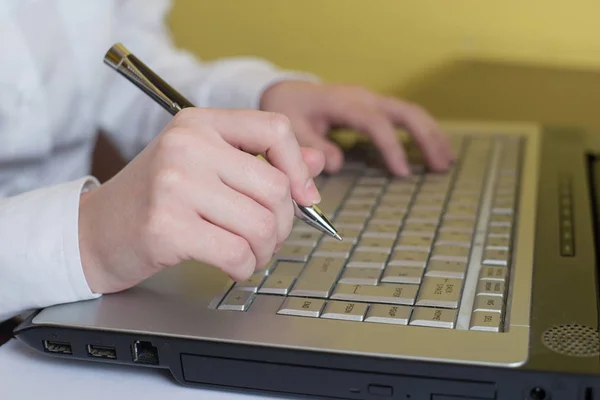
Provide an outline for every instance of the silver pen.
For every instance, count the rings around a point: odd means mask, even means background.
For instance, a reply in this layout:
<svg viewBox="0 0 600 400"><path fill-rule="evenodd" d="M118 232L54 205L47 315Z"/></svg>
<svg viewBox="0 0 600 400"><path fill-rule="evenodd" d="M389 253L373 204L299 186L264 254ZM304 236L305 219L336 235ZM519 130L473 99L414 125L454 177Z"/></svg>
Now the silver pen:
<svg viewBox="0 0 600 400"><path fill-rule="evenodd" d="M190 107L194 107L194 105L176 91L141 61L127 50L122 44L118 43L109 49L104 58L104 62L125 77L153 99L169 112L173 115L185 108ZM342 239L333 225L322 211L316 206L302 206L293 201L296 217L318 230L335 238L341 241Z"/></svg>

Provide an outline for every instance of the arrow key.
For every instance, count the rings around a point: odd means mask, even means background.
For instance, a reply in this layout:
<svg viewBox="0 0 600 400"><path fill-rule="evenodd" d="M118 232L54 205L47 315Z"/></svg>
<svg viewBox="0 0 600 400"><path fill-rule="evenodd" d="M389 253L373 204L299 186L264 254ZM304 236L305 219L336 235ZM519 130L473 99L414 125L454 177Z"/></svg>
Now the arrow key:
<svg viewBox="0 0 600 400"><path fill-rule="evenodd" d="M245 290L231 290L219 306L218 309L225 310L246 311L250 305L255 296L254 292Z"/></svg>
<svg viewBox="0 0 600 400"><path fill-rule="evenodd" d="M287 295L291 287L295 280L295 277L291 276L279 275L276 274L269 276L263 285L259 290L259 293L265 294Z"/></svg>

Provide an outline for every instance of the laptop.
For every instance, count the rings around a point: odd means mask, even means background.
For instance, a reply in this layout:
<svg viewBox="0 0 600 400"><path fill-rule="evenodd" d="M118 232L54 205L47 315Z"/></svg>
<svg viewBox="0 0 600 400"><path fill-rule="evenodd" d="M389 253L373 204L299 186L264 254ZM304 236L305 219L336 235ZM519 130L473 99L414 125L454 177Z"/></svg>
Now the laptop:
<svg viewBox="0 0 600 400"><path fill-rule="evenodd" d="M346 165L341 173L316 179L323 199L320 206L331 218L345 240L338 242L297 221L287 241L267 267L244 282L233 282L216 268L189 261L160 273L129 290L90 301L50 307L35 313L15 329L16 336L37 351L58 358L166 369L183 385L293 397L302 396L335 399L553 399L600 400L600 343L598 333L598 284L596 259L600 173L598 158L584 151L584 134L575 130L551 128L532 123L457 122L443 124L458 158L449 173L437 174L426 172L415 145L407 145L415 175L405 180L389 176L372 146L359 141L348 149Z"/></svg>

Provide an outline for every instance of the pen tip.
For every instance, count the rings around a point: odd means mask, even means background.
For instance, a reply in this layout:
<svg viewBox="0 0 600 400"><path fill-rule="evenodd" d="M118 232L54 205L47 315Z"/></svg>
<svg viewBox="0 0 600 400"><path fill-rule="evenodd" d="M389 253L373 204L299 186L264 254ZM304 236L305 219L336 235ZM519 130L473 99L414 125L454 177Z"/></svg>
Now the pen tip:
<svg viewBox="0 0 600 400"><path fill-rule="evenodd" d="M343 241L342 237L337 233L334 233L334 236L337 240L342 241Z"/></svg>

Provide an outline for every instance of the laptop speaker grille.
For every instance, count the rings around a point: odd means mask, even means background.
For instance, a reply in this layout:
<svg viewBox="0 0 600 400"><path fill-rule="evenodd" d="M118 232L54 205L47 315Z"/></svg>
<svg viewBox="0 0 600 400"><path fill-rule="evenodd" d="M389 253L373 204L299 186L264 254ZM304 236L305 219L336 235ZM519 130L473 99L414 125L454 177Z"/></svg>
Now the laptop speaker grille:
<svg viewBox="0 0 600 400"><path fill-rule="evenodd" d="M564 355L578 357L595 357L600 356L600 337L598 331L591 327L574 324L572 325L559 325L545 331L542 337L543 342L547 348L553 351Z"/></svg>

